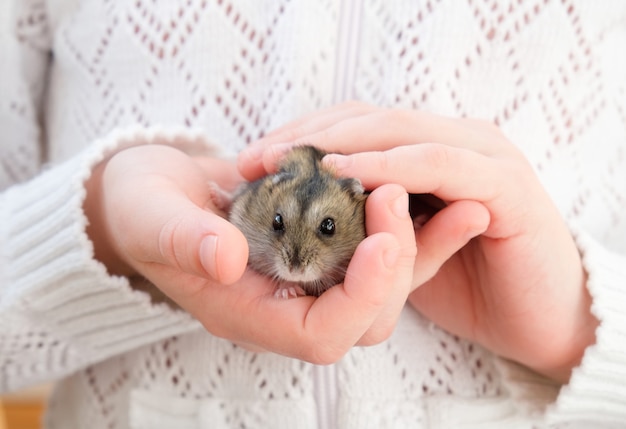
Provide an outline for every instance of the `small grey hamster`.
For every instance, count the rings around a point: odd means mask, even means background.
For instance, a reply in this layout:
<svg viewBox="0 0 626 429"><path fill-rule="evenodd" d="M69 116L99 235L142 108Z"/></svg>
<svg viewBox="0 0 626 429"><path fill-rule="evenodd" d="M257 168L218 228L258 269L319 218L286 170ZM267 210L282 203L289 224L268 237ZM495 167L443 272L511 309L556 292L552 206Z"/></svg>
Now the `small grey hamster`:
<svg viewBox="0 0 626 429"><path fill-rule="evenodd" d="M249 244L249 266L254 270L275 279L278 284L277 296L319 295L329 288L343 281L348 264L357 246L365 237L365 202L367 197L359 180L354 178L338 178L321 161L326 153L312 146L298 146L289 152L279 166L278 172L247 184L236 192L231 205L229 220L242 231Z"/></svg>

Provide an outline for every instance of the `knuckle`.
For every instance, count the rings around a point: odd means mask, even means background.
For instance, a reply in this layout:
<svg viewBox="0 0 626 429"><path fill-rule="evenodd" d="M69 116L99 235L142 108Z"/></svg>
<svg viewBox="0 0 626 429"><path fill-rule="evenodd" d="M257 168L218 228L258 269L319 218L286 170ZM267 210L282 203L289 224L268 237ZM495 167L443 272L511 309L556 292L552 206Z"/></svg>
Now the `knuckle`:
<svg viewBox="0 0 626 429"><path fill-rule="evenodd" d="M188 234L189 229L185 217L177 216L168 220L161 229L158 236L158 251L160 256L164 262L170 264L175 268L179 270L185 270L186 267L196 270L200 268L194 265L194 259L190 253L190 247L194 242Z"/></svg>
<svg viewBox="0 0 626 429"><path fill-rule="evenodd" d="M390 169L392 162L390 158L391 157L390 152L392 151L388 151L384 152L374 152L374 162L376 167L379 171L384 172L391 171Z"/></svg>
<svg viewBox="0 0 626 429"><path fill-rule="evenodd" d="M445 170L445 168L449 166L450 162L450 151L446 145L430 143L425 143L420 145L422 150L423 162L427 163L429 167L438 170Z"/></svg>

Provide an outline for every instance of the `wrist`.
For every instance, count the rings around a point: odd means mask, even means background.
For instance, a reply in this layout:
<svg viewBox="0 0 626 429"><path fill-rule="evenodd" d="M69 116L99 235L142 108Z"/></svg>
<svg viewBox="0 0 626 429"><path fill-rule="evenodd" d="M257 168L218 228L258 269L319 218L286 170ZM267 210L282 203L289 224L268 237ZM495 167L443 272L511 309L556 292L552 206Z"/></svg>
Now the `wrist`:
<svg viewBox="0 0 626 429"><path fill-rule="evenodd" d="M559 382L564 383L568 382L575 367L579 366L588 347L596 343L596 332L599 322L591 310L592 298L586 286L587 276L583 274L582 292L578 305L578 316L575 323L571 324L571 332L569 336L564 333L563 337L569 339L563 343L569 345L559 354L555 354L555 359L549 364L544 367L535 368L537 371Z"/></svg>
<svg viewBox="0 0 626 429"><path fill-rule="evenodd" d="M87 223L86 232L93 245L94 257L103 264L111 275L131 276L137 273L115 252L109 231L107 227L105 205L103 199L103 183L102 178L108 161L106 160L94 167L91 175L85 183L86 196L83 205L83 210L87 219Z"/></svg>

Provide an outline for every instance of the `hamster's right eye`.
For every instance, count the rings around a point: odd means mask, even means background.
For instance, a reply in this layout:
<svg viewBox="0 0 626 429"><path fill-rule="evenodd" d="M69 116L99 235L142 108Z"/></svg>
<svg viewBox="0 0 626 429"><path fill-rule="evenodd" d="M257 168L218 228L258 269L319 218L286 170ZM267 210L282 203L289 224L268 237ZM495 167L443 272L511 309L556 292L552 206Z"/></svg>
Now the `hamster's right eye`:
<svg viewBox="0 0 626 429"><path fill-rule="evenodd" d="M284 231L284 225L282 216L280 214L276 213L272 224L274 231Z"/></svg>

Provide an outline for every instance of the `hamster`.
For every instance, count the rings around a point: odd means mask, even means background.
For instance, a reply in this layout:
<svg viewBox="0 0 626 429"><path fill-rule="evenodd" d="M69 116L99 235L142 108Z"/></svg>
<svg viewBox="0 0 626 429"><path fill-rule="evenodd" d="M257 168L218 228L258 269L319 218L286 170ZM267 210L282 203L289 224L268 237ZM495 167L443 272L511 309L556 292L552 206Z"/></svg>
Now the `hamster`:
<svg viewBox="0 0 626 429"><path fill-rule="evenodd" d="M230 207L229 220L242 231L249 244L249 266L254 270L275 280L279 286L275 295L287 298L302 295L318 296L331 287L343 281L347 267L357 246L365 237L365 204L367 196L359 180L354 178L338 178L321 161L326 153L312 146L297 146L280 162L278 172L245 185L234 194Z"/></svg>

